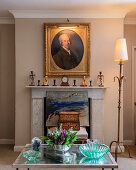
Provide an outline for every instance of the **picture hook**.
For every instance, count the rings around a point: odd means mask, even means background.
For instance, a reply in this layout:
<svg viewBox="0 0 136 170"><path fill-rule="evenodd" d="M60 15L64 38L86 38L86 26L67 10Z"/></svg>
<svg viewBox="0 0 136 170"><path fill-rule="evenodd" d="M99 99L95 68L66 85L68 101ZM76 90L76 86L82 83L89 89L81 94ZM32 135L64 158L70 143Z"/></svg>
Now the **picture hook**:
<svg viewBox="0 0 136 170"><path fill-rule="evenodd" d="M69 22L69 19L67 17L67 22Z"/></svg>

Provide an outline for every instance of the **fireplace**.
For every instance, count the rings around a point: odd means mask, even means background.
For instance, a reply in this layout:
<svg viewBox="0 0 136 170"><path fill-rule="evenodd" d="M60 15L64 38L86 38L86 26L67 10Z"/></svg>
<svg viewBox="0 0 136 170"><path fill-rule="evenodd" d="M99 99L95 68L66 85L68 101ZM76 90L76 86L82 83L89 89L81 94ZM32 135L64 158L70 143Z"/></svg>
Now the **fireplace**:
<svg viewBox="0 0 136 170"><path fill-rule="evenodd" d="M103 143L104 141L104 92L107 87L78 87L80 86L75 87L69 86L70 87L51 86L39 86L41 87L35 86L33 87L27 86L28 88L32 88L32 104L31 123L31 138L35 137L36 136L40 136L44 135L44 109L45 107L44 102L44 98L48 97L47 96L47 92L50 91L57 91L55 92L61 91L68 92L66 91L77 92L84 91L88 93L88 98L90 107L89 116L90 125L89 128L89 134L91 139L97 139L101 142Z"/></svg>

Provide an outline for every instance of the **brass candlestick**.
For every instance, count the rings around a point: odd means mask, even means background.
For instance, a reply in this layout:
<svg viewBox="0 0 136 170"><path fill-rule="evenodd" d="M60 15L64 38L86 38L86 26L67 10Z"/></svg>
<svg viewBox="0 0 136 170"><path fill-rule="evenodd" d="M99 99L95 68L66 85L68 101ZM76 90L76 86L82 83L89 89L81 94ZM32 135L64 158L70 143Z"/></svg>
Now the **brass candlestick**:
<svg viewBox="0 0 136 170"><path fill-rule="evenodd" d="M83 81L81 86L87 86L86 81L86 76L83 76Z"/></svg>
<svg viewBox="0 0 136 170"><path fill-rule="evenodd" d="M43 86L49 86L48 83L48 76L45 76L45 81L43 82Z"/></svg>

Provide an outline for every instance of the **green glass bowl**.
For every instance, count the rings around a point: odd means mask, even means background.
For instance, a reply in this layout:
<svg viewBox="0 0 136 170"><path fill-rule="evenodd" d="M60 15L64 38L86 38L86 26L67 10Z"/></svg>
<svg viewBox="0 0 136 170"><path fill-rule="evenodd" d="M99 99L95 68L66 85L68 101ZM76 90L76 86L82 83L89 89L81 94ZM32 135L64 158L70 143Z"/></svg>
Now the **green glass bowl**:
<svg viewBox="0 0 136 170"><path fill-rule="evenodd" d="M39 157L41 153L39 151L29 150L24 152L23 153L23 157L27 158L29 161L32 161L37 160L35 159Z"/></svg>
<svg viewBox="0 0 136 170"><path fill-rule="evenodd" d="M103 144L93 143L87 143L89 144L84 144L79 147L80 152L85 156L90 158L91 159L98 159L103 157L107 155L110 150L110 149L107 145Z"/></svg>

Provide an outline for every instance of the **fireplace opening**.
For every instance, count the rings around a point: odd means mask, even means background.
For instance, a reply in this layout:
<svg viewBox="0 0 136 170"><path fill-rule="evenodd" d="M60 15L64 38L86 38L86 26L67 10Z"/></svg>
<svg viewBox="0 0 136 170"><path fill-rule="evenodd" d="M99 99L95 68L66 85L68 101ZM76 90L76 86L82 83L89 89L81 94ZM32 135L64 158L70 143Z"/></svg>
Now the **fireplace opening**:
<svg viewBox="0 0 136 170"><path fill-rule="evenodd" d="M62 112L70 112L70 113L74 112L78 112L79 114L79 119L80 127L85 127L88 134L88 138L90 138L90 123L91 107L90 100L91 100L88 96L87 92L75 92L71 91L67 92L61 91L57 92L49 91L44 99L44 134L46 137L47 133L47 129L50 128L54 127L58 127L59 123L59 113Z"/></svg>

